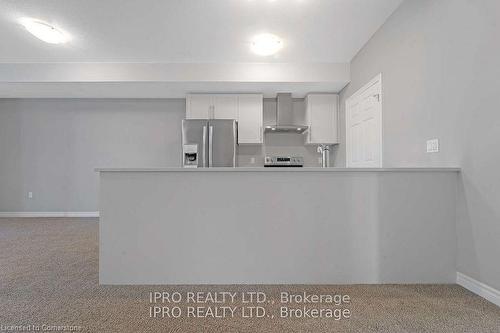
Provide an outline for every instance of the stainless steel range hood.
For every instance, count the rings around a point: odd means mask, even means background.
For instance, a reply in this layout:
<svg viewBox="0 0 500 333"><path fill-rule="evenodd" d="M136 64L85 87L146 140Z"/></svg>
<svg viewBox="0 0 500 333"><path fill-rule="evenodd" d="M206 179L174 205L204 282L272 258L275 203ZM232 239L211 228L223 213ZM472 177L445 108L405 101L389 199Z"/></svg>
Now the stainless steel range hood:
<svg viewBox="0 0 500 333"><path fill-rule="evenodd" d="M302 124L298 124L294 123L293 116L293 104L292 97L291 93L278 93L277 96L276 119L276 124L270 125L265 126L265 133L304 133L309 127Z"/></svg>

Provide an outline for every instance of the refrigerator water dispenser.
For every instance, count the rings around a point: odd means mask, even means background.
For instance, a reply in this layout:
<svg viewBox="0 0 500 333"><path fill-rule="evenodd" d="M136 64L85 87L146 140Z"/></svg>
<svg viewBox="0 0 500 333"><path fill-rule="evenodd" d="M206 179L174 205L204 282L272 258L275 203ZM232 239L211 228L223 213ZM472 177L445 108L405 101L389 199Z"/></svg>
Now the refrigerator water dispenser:
<svg viewBox="0 0 500 333"><path fill-rule="evenodd" d="M187 144L183 145L183 167L188 168L197 168L198 166L198 145L196 144Z"/></svg>

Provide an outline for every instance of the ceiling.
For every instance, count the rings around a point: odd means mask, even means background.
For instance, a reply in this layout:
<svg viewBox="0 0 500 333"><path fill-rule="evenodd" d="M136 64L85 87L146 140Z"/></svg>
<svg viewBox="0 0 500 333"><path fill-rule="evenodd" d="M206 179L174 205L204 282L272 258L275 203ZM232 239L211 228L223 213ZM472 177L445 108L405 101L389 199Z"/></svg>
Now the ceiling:
<svg viewBox="0 0 500 333"><path fill-rule="evenodd" d="M0 5L0 63L39 62L149 62L172 63L232 63L261 62L300 63L348 63L358 51L398 6L403 0L169 0L1 0ZM30 17L44 20L65 30L73 37L70 43L59 45L46 44L30 35L17 21L19 17ZM276 56L260 57L249 52L249 41L253 35L263 32L273 33L283 38L285 46Z"/></svg>

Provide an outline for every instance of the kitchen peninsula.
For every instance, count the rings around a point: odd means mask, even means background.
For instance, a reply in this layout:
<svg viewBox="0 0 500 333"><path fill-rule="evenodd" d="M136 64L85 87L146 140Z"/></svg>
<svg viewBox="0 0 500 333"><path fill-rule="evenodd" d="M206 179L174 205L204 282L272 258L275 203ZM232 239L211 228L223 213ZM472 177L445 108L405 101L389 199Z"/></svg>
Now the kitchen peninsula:
<svg viewBox="0 0 500 333"><path fill-rule="evenodd" d="M455 212L459 168L399 168L395 169L289 168L215 168L195 169L166 168L162 169L100 169L100 284L326 284L361 283L453 283L456 275Z"/></svg>

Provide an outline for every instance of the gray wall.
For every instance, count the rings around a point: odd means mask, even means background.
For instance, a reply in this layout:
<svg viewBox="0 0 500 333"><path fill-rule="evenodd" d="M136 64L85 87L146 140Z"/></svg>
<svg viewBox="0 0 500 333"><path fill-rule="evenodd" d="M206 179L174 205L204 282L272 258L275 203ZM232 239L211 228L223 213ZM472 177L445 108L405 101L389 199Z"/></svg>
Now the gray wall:
<svg viewBox="0 0 500 333"><path fill-rule="evenodd" d="M153 167L178 166L180 158L180 122L184 116L185 100L70 100L0 100L0 211L98 211L98 175L94 171L94 167L134 166ZM27 191L33 191L34 199L28 199Z"/></svg>
<svg viewBox="0 0 500 333"><path fill-rule="evenodd" d="M356 56L351 63L352 83L341 92L341 119L345 118L345 99L376 75L382 73L383 95L384 167L413 166L459 166L463 168L458 214L458 271L500 289L500 206L500 177L498 172L500 163L500 116L498 95L500 91L500 1L494 0L430 0L412 1L406 0ZM439 153L425 154L425 140L438 137L441 147ZM345 146L341 145L338 162L345 166ZM343 128L342 136L345 143L345 132Z"/></svg>
<svg viewBox="0 0 500 333"><path fill-rule="evenodd" d="M67 212L98 211L98 178L93 168L100 167L155 167L180 166L180 123L185 115L185 100L150 99L0 99L0 212L44 211ZM264 154L288 154L304 156L307 166L318 166L316 147L304 147L304 136L293 134L289 135L265 135L265 146L241 146L239 162L243 166L262 166ZM300 116L304 115L304 100L295 100L294 111ZM266 99L264 105L267 115L275 109L275 102ZM29 191L34 192L33 200L26 195ZM255 164L250 163L250 157L255 157Z"/></svg>

